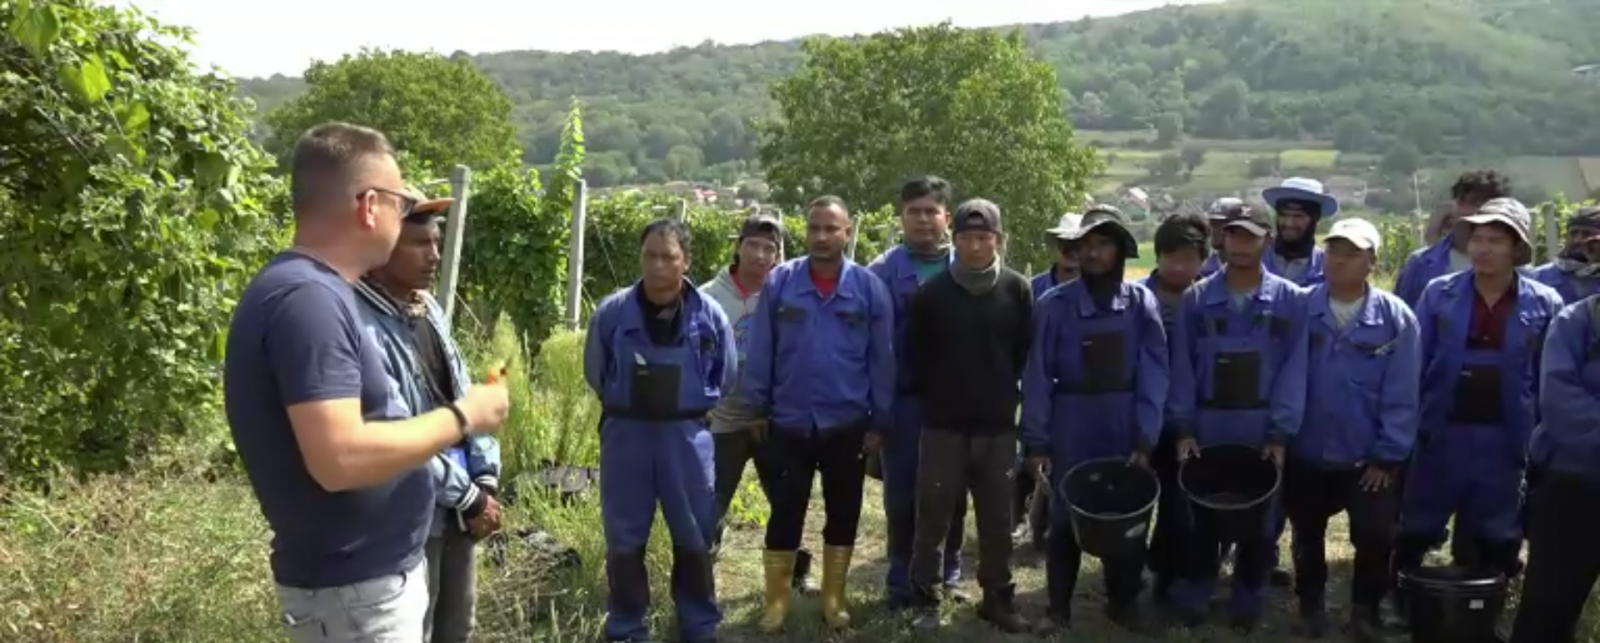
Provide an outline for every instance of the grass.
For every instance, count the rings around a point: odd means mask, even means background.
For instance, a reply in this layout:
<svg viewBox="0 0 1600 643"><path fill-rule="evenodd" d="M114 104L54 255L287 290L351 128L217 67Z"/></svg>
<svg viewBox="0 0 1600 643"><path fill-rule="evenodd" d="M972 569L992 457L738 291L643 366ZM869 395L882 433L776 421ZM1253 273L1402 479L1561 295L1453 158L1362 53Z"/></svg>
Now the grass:
<svg viewBox="0 0 1600 643"><path fill-rule="evenodd" d="M1341 155L1337 150L1305 149L1290 149L1282 152L1279 157L1281 168L1307 168L1321 170L1333 169L1337 165Z"/></svg>
<svg viewBox="0 0 1600 643"><path fill-rule="evenodd" d="M267 566L269 535L246 482L239 475L170 465L196 462L194 452L165 453L146 473L63 483L52 495L0 490L0 640L34 643L195 643L284 641ZM503 566L481 556L478 643L589 643L598 640L604 610L603 543L598 507L593 495L567 505L536 493L522 493L522 500L506 510L509 529L538 528L578 551L582 566L554 572L536 549L514 541L506 547ZM727 614L722 640L743 643L964 641L1034 640L1030 637L1001 637L975 620L968 608L951 608L952 624L935 639L914 638L904 618L880 610L885 529L879 484L869 483L849 592L856 629L835 637L824 631L815 599L800 599L784 636L764 637L753 626L761 605L760 526L767 508L749 483L717 568L718 593ZM594 462L592 401L570 377L578 370L579 335L559 334L547 342L514 390L515 414L502 433L510 470L559 455ZM1070 640L1100 643L1137 642L1109 625L1100 612L1103 601L1096 562L1087 558L1077 596L1076 625ZM1217 630L1169 635L1164 641L1286 641L1293 599L1286 590L1272 590L1270 616L1263 630L1250 640ZM648 556L656 602L652 623L658 637L672 634L667 588L670 546L659 520ZM1030 617L1043 611L1044 575L1039 556L1025 545L1018 547L1014 568L1022 607ZM1350 555L1338 519L1328 541L1337 585L1329 591L1337 609L1342 602ZM515 348L510 332L501 327L490 341L473 346L485 363ZM808 522L807 545L820 551L821 503L816 502ZM967 579L975 578L974 539L969 525ZM1600 633L1589 621L1586 641Z"/></svg>

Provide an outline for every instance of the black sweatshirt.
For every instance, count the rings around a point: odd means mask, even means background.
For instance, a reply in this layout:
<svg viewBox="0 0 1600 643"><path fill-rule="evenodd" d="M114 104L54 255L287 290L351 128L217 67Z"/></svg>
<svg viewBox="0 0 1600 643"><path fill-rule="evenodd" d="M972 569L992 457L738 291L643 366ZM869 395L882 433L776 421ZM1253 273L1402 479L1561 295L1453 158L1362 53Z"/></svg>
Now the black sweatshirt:
<svg viewBox="0 0 1600 643"><path fill-rule="evenodd" d="M912 297L908 307L905 366L909 371L912 393L922 401L923 426L928 429L973 432L1014 431L1020 395L1019 385L1031 339L1032 290L1028 278L1003 266L994 288L983 295L975 295L960 285L947 270L929 279Z"/></svg>

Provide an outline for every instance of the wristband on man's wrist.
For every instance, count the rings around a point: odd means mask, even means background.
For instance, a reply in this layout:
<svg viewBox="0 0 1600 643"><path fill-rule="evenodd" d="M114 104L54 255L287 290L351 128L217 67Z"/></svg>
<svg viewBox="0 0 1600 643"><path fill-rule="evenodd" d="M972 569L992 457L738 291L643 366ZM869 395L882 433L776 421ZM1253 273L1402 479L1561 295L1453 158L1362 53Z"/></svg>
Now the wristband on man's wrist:
<svg viewBox="0 0 1600 643"><path fill-rule="evenodd" d="M462 439L470 438L470 426L467 418L465 414L454 401L445 405L445 408L449 410L455 417L457 421L458 431Z"/></svg>

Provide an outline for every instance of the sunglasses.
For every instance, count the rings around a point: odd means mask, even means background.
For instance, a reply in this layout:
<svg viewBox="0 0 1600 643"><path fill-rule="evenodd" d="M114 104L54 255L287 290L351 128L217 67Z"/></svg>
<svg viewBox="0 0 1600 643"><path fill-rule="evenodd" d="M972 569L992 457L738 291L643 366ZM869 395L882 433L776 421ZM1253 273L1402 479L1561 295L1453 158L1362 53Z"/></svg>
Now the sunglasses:
<svg viewBox="0 0 1600 643"><path fill-rule="evenodd" d="M410 216L415 208L419 205L420 201L416 198L410 195L400 192L379 187L373 187L363 191L363 193L368 191L372 192L381 193L396 198L399 202L399 219L405 219Z"/></svg>

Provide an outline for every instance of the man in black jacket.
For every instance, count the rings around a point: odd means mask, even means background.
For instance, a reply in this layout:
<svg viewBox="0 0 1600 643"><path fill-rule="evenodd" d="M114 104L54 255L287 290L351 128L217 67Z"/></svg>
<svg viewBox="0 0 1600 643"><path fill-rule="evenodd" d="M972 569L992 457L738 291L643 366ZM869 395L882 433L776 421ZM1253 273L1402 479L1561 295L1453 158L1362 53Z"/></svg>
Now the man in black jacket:
<svg viewBox="0 0 1600 643"><path fill-rule="evenodd" d="M959 206L953 219L956 261L916 292L909 305L906 357L912 391L921 398L924 414L918 470L916 520L911 571L916 601L923 610L914 623L919 630L939 627L938 606L942 559L940 550L957 506L971 490L978 529L980 556L978 574L983 596L977 615L1008 633L1024 632L1029 626L1016 611L1010 565L1011 549L1011 473L1017 448L1016 413L1019 400L1018 382L1027 358L1033 300L1028 278L1001 265L998 252L1003 239L998 206L977 198Z"/></svg>

